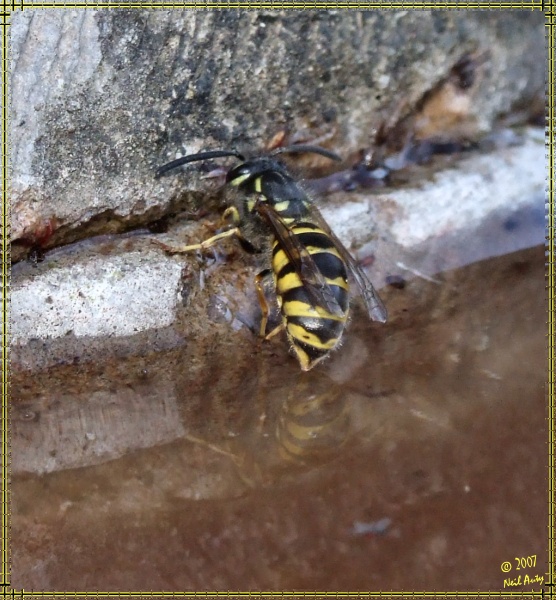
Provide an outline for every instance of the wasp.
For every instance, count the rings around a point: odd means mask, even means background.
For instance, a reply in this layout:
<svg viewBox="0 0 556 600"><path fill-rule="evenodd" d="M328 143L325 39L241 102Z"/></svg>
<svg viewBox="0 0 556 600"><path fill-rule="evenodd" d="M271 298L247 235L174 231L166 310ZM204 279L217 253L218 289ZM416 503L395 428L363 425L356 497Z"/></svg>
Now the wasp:
<svg viewBox="0 0 556 600"><path fill-rule="evenodd" d="M350 276L359 288L370 318L375 321L386 322L387 310L367 277L356 261L330 228L301 185L297 182L277 156L283 153L312 152L334 160L342 160L335 154L320 147L301 144L277 149L268 154L249 158L234 150L216 150L183 156L157 169L156 178L179 166L193 162L232 156L242 162L228 170L225 183L238 191L238 200L224 212L224 217L232 217L232 227L198 244L174 247L159 243L166 251L175 253L203 250L226 238L235 236L246 250L254 252L259 251L243 233L247 224L255 225L270 237L271 267L256 276L255 282L262 313L260 335L267 340L284 328L302 370L308 371L330 354L339 344L348 320L349 308ZM269 311L264 292L263 281L270 274L273 278L277 301L282 317L282 323L268 334L266 333Z"/></svg>

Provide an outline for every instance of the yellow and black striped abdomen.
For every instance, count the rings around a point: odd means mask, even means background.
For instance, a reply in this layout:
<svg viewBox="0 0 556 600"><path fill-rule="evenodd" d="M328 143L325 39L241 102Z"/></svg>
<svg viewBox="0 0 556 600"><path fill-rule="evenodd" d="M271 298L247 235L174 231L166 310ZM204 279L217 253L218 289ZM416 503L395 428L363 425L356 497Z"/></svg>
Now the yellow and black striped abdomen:
<svg viewBox="0 0 556 600"><path fill-rule="evenodd" d="M343 312L341 316L331 314L327 309L316 304L309 291L290 260L280 240L275 239L273 243L272 264L276 288L276 292L287 334L303 370L308 370L325 357L338 345L346 324L349 307L349 290L346 264L338 252L331 238L319 227L309 222L301 222L290 225L290 229L309 254L328 285Z"/></svg>

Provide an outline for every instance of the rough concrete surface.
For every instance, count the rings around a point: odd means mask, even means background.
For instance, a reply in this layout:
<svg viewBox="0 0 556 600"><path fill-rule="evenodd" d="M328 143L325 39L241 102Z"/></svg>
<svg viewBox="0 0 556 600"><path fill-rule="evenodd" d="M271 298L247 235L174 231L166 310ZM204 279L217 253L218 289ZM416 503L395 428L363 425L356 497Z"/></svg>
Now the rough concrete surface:
<svg viewBox="0 0 556 600"><path fill-rule="evenodd" d="M10 32L10 178L12 257L17 260L32 246L51 247L95 234L125 230L152 221L178 208L195 208L204 188L196 176L176 178L154 181L154 168L181 154L214 147L262 148L283 131L286 143L317 140L348 157L375 143L378 129L404 123L419 137L451 136L474 139L490 130L496 119L516 110L532 110L544 93L545 60L543 14L523 11L385 11L109 10L31 9L12 13Z"/></svg>
<svg viewBox="0 0 556 600"><path fill-rule="evenodd" d="M103 257L74 264L70 267L51 268L29 279L15 280L10 293L10 312L14 315L10 335L13 344L25 343L32 338L57 338L73 333L76 337L91 336L129 336L145 330L169 326L175 319L175 311L180 285L181 267L174 262L165 259L159 254L153 258L152 253L131 252L121 256Z"/></svg>
<svg viewBox="0 0 556 600"><path fill-rule="evenodd" d="M456 234L466 228L475 229L493 212L499 210L510 212L525 204L542 203L546 182L546 163L543 130L532 129L527 130L517 145L496 150L487 154L476 154L444 166L444 168L420 178L412 184L399 189L385 189L372 193L338 194L323 206L322 213L338 235L349 245L362 246L373 236L385 236L391 241L409 250L443 234Z"/></svg>

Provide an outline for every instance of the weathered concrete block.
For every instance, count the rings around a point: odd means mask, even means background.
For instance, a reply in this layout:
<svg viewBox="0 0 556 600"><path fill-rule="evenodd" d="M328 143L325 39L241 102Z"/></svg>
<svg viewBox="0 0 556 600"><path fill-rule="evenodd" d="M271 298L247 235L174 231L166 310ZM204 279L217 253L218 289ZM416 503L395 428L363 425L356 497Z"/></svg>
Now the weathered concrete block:
<svg viewBox="0 0 556 600"><path fill-rule="evenodd" d="M202 188L196 175L178 179L153 180L154 168L177 155L205 148L237 146L249 149L264 147L278 131L286 131L288 141L323 141L345 156L372 145L380 125L415 116L415 130L422 135L455 134L473 138L489 130L496 119L514 108L527 107L544 95L544 15L525 11L400 11L94 10L34 9L12 13L10 33L10 146L13 259L19 259L31 245L51 247L95 234L122 231L150 221L178 208L194 208L200 197L191 193ZM459 86L448 85L456 65L470 53L482 57L476 73L459 73Z"/></svg>

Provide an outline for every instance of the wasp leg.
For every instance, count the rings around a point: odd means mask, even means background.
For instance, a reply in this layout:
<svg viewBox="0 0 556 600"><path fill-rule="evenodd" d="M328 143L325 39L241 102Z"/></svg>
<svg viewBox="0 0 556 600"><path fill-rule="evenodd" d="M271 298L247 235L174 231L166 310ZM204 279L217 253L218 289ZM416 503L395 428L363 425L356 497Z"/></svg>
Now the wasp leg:
<svg viewBox="0 0 556 600"><path fill-rule="evenodd" d="M284 324L282 323L273 329L270 333L266 334L266 329L268 322L269 308L264 291L262 281L272 273L270 269L265 269L255 277L255 285L262 314L259 336L266 341L272 338L284 328Z"/></svg>
<svg viewBox="0 0 556 600"><path fill-rule="evenodd" d="M255 286L262 314L259 334L261 338L265 338L269 312L269 306L264 291L263 284L263 280L271 274L271 269L265 269L255 276Z"/></svg>
<svg viewBox="0 0 556 600"><path fill-rule="evenodd" d="M231 216L231 220L235 227L220 233L207 239L200 243L191 245L179 246L172 246L156 240L152 240L152 243L160 247L169 253L186 253L198 250L205 250L221 240L229 237L236 236L242 245L246 244L252 246L242 234L239 227L240 221L240 214L236 207L231 206L227 208L224 212L221 219L223 223Z"/></svg>
<svg viewBox="0 0 556 600"><path fill-rule="evenodd" d="M232 223L236 226L240 225L241 218L238 210L235 206L231 206L226 209L222 215L222 221L224 222L227 218L231 216Z"/></svg>
<svg viewBox="0 0 556 600"><path fill-rule="evenodd" d="M273 272L269 269L265 269L258 274L255 278L255 285L259 302L261 309L262 315L259 334L265 341L270 339L284 329L284 324L282 323L273 329L270 333L266 334L266 329L268 322L269 308L264 291L262 281Z"/></svg>
<svg viewBox="0 0 556 600"><path fill-rule="evenodd" d="M265 341L270 339L276 335L284 329L284 323L281 323L277 326L269 333L264 337Z"/></svg>
<svg viewBox="0 0 556 600"><path fill-rule="evenodd" d="M211 237L198 244L179 246L174 246L168 245L157 240L151 240L152 243L160 247L169 253L186 253L198 250L205 250L221 240L230 237L235 236L242 240L243 237L238 227L233 228Z"/></svg>

